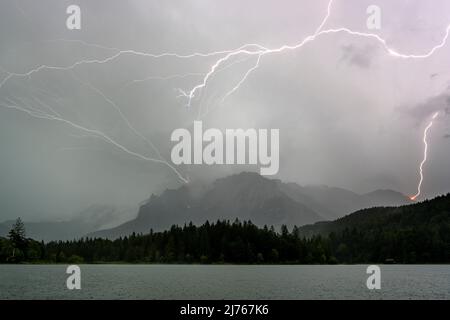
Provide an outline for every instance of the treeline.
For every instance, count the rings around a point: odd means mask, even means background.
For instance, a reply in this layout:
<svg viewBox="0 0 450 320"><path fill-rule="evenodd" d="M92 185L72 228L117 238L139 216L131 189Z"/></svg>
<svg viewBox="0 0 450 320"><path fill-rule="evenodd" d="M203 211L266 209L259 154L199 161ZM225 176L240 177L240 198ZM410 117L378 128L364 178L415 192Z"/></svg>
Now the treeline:
<svg viewBox="0 0 450 320"><path fill-rule="evenodd" d="M125 262L133 263L263 263L325 264L348 263L382 263L386 262L409 263L450 263L450 221L449 206L438 206L440 212L433 212L433 206L428 205L426 214L430 217L425 224L423 219L407 220L404 216L395 228L384 223L384 219L400 219L384 212L387 208L376 209L382 213L370 215L370 224L342 228L325 235L302 236L299 228L295 227L290 231L285 225L277 233L272 226L260 228L248 221L219 221L196 226L191 223L182 227L174 226L169 230L162 232L154 232L150 230L148 234L135 234L114 240L100 239L85 239L44 243L20 237L22 227L15 225L10 233L9 239L4 238L0 239L0 262L8 262L95 263Z"/></svg>
<svg viewBox="0 0 450 320"><path fill-rule="evenodd" d="M450 263L450 194L436 197L436 198L411 205L407 205L399 207L378 207L361 210L332 222L325 222L299 228L302 236L322 235L328 237L333 246L334 255L339 256L340 261L344 260L350 262L380 262L390 259L403 263Z"/></svg>
<svg viewBox="0 0 450 320"><path fill-rule="evenodd" d="M75 263L127 262L132 263L335 263L339 262L333 258L322 237L307 239L300 239L296 226L291 233L286 226L282 226L280 234L271 227L259 228L249 221L241 222L237 220L232 223L228 221L207 222L200 226L196 226L191 223L182 227L174 226L169 230L162 232L155 232L151 230L147 235L135 234L114 240L86 238L72 241L61 241L45 243L27 239L28 247L15 248L15 256L12 258L13 241L4 238L0 240L0 262L13 262L26 261L30 262Z"/></svg>

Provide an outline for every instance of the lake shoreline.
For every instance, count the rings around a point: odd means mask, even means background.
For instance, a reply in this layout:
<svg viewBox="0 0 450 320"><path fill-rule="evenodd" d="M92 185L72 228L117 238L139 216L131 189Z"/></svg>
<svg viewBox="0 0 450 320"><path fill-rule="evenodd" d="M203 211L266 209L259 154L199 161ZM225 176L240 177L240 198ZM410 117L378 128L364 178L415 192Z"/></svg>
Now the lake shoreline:
<svg viewBox="0 0 450 320"><path fill-rule="evenodd" d="M368 273L367 265L211 265L192 264L188 265L170 264L85 264L79 266L81 290L68 290L67 282L72 276L65 264L39 265L26 264L18 265L2 265L0 267L0 299L111 299L115 300L140 299L224 300L229 299L239 300L312 299L316 300L331 299L364 299L371 300L394 299L410 300L423 299L433 299L446 300L450 299L448 284L450 280L450 269L448 265L380 265L381 290L371 290L367 287Z"/></svg>

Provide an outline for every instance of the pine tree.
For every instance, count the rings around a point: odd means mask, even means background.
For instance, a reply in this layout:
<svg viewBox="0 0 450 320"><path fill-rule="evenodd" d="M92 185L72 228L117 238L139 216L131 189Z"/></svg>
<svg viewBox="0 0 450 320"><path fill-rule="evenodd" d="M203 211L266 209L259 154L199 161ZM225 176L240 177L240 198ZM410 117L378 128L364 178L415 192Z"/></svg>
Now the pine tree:
<svg viewBox="0 0 450 320"><path fill-rule="evenodd" d="M27 243L25 226L20 217L19 217L13 225L10 231L9 232L9 238L14 248L13 253L13 259L17 255L15 249L19 249L21 252L25 257L26 259L26 253Z"/></svg>

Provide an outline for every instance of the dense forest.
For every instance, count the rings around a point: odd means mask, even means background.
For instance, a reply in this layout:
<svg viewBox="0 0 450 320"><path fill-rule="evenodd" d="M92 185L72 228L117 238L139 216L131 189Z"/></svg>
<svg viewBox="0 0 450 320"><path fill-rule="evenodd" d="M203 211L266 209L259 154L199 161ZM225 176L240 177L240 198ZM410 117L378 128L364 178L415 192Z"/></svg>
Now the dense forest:
<svg viewBox="0 0 450 320"><path fill-rule="evenodd" d="M417 204L395 208L375 208L362 210L333 222L299 228L295 227L290 230L284 225L278 233L273 227L257 227L249 221L218 221L214 223L207 222L200 226L193 225L175 226L165 232L154 232L150 229L148 234L135 234L114 240L85 238L80 240L43 243L26 238L23 224L19 218L9 233L9 238L0 238L0 262L7 263L30 262L65 263L108 263L113 262L146 263L281 263L308 264L367 263L395 262L400 263L450 263L450 194Z"/></svg>

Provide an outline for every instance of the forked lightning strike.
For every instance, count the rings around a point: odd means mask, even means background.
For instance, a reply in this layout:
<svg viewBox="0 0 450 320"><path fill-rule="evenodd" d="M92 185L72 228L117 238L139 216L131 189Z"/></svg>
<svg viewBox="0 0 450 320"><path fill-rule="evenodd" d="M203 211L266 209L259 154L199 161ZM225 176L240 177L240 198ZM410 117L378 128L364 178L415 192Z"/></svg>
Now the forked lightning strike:
<svg viewBox="0 0 450 320"><path fill-rule="evenodd" d="M27 113L30 116L36 118L56 121L61 122L81 131L86 133L91 136L97 137L110 144L122 151L141 160L159 163L166 165L177 175L179 179L185 183L190 182L182 176L175 167L162 158L161 154L156 150L159 158L152 158L133 151L129 149L99 130L88 128L66 119L62 117L52 109L52 108L41 101L40 104L45 106L49 109L53 111L53 115L32 107L22 101L22 104L26 105L28 108L21 107L14 104L14 101L10 101L9 99L5 99L11 104L0 104L0 106L9 109L11 109ZM147 139L146 141L154 147ZM123 119L127 122L126 118ZM136 132L136 134L140 134Z"/></svg>
<svg viewBox="0 0 450 320"><path fill-rule="evenodd" d="M284 45L278 48L270 49L259 46L259 50L252 51L247 48L251 45L245 45L237 50L228 52L225 56L219 59L210 67L210 71L205 76L202 82L193 87L190 91L184 93L184 94L188 101L187 105L191 106L192 101L198 91L204 88L212 75L214 74L219 66L231 58L238 55L251 55L258 56L258 62L263 55L281 53L285 51L290 51L299 49L321 36L330 34L345 33L350 35L373 39L379 42L388 54L394 57L404 59L423 59L431 57L436 51L445 46L450 33L450 24L447 26L445 35L440 43L432 48L427 52L423 54L407 54L401 53L389 47L386 40L382 38L377 34L354 31L347 28L326 29L322 30L331 15L331 10L334 0L330 0L327 9L327 14L317 29L314 34L308 36L296 45ZM239 89L240 85L245 81L240 81L236 88L233 89L233 92ZM255 70L259 66L259 62L257 66L252 68L251 71Z"/></svg>
<svg viewBox="0 0 450 320"><path fill-rule="evenodd" d="M222 102L238 90L248 78L250 74L258 68L261 60L264 55L280 53L299 49L318 38L326 35L343 33L353 36L372 39L378 42L389 55L402 59L427 59L440 49L446 45L450 31L450 23L446 29L445 35L439 43L423 54L409 54L401 53L390 47L385 39L376 34L356 31L343 27L332 29L324 29L330 16L334 0L329 0L327 8L327 13L313 34L306 37L297 44L283 46L276 48L270 49L258 44L245 44L236 49L217 51L206 53L197 52L190 54L166 53L156 54L133 50L122 50L89 43L79 40L68 40L60 39L54 41L78 42L84 45L115 52L104 59L84 59L67 66L58 66L42 65L23 73L16 73L1 69L7 74L0 83L0 89L11 79L17 77L29 77L43 70L71 70L81 65L90 64L105 64L125 55L134 55L158 59L163 58L172 58L183 59L219 57L210 68L208 72L196 75L204 76L199 83L188 90L179 89L180 97L187 99L186 105L190 108L193 100L201 90L205 89L212 76L233 63L221 67L234 57L245 56L249 58L253 56L257 58L255 65L248 69L237 84L223 96ZM159 155L160 159L150 158L133 152L122 146L99 131L82 127L57 115L44 113L20 107L7 106L11 108L25 112L36 117L64 122L83 131L100 137L124 151L141 159L164 163L174 170L182 181L187 182L178 172ZM129 127L134 133L148 142L150 142L134 129L115 104L102 93L91 87L109 103L115 107ZM414 201L420 194L420 189L423 178L422 167L426 160L426 148L425 157L420 167L421 178L416 195L411 197ZM157 77L149 77L148 79L134 80L130 84L157 78ZM426 134L431 126L432 122L425 132L424 142L427 149ZM174 75L174 77L184 77L184 75ZM157 151L151 143L149 143L153 150ZM158 77L166 80L170 77Z"/></svg>
<svg viewBox="0 0 450 320"><path fill-rule="evenodd" d="M433 125L433 120L435 120L439 114L437 111L432 117L431 121L430 122L425 129L423 135L424 150L423 159L419 167L419 173L420 177L419 182L417 188L417 193L409 198L412 199L410 200L415 201L421 194L421 188L424 178L423 171L423 167L427 161L428 155L428 145L427 136L429 131Z"/></svg>

